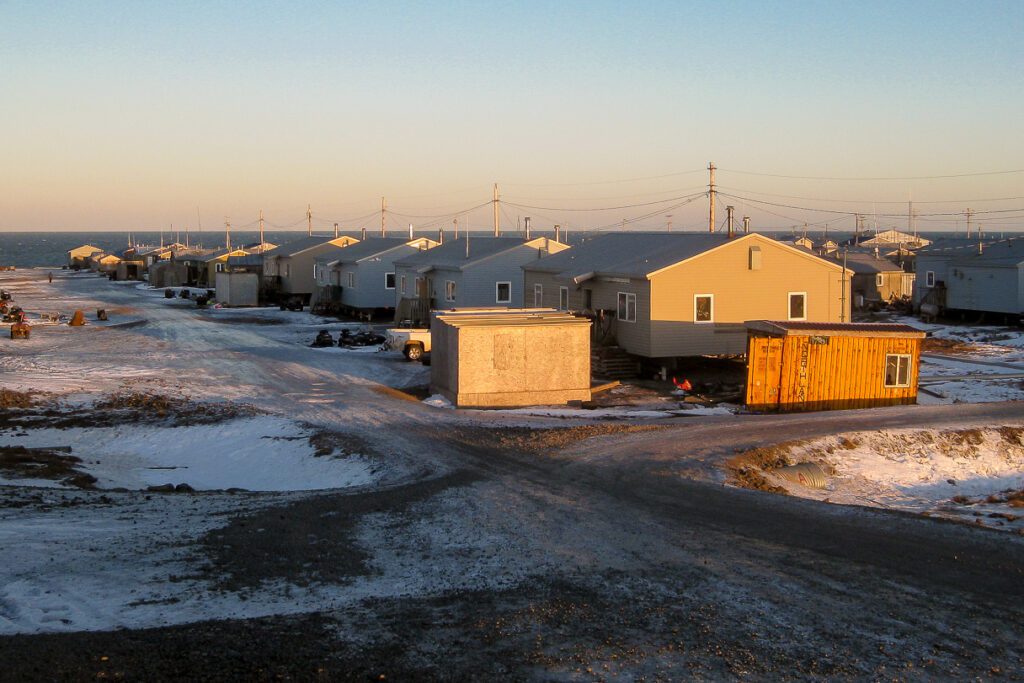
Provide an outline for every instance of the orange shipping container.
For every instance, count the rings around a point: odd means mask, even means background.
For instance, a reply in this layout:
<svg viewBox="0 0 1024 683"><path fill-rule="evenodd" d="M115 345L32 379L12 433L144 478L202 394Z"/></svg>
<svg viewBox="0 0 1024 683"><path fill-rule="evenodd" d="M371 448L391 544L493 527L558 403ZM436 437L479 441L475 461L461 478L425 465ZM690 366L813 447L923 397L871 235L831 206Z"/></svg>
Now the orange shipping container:
<svg viewBox="0 0 1024 683"><path fill-rule="evenodd" d="M916 403L921 344L926 333L909 326L896 324L823 323L786 321L751 321L746 323L748 341L746 403L749 409L760 411L803 411L874 407Z"/></svg>

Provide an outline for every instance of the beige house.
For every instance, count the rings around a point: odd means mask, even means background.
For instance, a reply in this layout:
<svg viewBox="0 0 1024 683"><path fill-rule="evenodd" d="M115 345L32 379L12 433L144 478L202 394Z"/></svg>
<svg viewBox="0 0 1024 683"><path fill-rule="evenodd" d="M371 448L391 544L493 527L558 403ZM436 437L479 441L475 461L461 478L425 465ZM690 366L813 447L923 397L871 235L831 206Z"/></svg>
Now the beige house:
<svg viewBox="0 0 1024 683"><path fill-rule="evenodd" d="M90 258L91 266L101 272L108 273L115 272L118 264L123 260L114 254L95 254Z"/></svg>
<svg viewBox="0 0 1024 683"><path fill-rule="evenodd" d="M746 351L745 321L759 319L841 322L850 320L850 274L834 262L755 233L731 238L723 234L691 233L634 233L620 232L589 237L568 250L524 265L525 304L586 313L594 319L596 342L616 344L631 354L651 358L668 358L684 356L742 354Z"/></svg>
<svg viewBox="0 0 1024 683"><path fill-rule="evenodd" d="M845 256L847 269L852 272L851 290L853 297L853 305L858 308L876 302L886 302L912 296L914 274L905 272L898 264L877 254L850 253ZM842 263L842 256L833 255L835 262Z"/></svg>
<svg viewBox="0 0 1024 683"><path fill-rule="evenodd" d="M104 252L100 248L87 244L72 249L67 252L67 265L72 268L76 266L80 268L85 267L87 259L93 254L97 252Z"/></svg>
<svg viewBox="0 0 1024 683"><path fill-rule="evenodd" d="M487 308L439 312L433 315L431 326L431 391L441 394L460 407L502 407L563 404L591 399L589 324L587 319L552 310L508 309Z"/></svg>
<svg viewBox="0 0 1024 683"><path fill-rule="evenodd" d="M359 239L349 236L343 235L338 237L322 236L313 236L303 237L263 253L263 278L269 289L276 290L279 294L291 296L300 296L308 302L316 286L314 274L314 268L317 258L330 255L352 244L358 243Z"/></svg>

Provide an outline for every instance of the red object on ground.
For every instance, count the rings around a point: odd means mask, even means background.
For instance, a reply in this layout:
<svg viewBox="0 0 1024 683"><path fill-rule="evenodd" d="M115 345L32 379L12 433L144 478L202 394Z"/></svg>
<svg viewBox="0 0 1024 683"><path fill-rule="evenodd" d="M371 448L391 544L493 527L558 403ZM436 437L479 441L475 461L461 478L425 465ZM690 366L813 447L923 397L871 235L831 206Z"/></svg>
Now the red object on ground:
<svg viewBox="0 0 1024 683"><path fill-rule="evenodd" d="M673 376L672 380L677 389L684 391L692 391L692 385L688 379L684 379L681 383Z"/></svg>

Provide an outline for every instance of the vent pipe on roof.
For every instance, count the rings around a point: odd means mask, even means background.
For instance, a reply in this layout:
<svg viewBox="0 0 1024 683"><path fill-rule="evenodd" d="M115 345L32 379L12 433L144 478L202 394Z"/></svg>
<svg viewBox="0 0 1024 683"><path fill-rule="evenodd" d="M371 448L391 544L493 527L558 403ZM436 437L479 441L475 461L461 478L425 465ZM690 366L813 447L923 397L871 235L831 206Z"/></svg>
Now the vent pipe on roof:
<svg viewBox="0 0 1024 683"><path fill-rule="evenodd" d="M750 216L743 216L743 228L744 234L749 234L750 230Z"/></svg>
<svg viewBox="0 0 1024 683"><path fill-rule="evenodd" d="M365 241L366 239L366 232L367 232L365 227L361 228L361 241Z"/></svg>
<svg viewBox="0 0 1024 683"><path fill-rule="evenodd" d="M560 225L556 225L554 226L555 234L555 241L560 243L561 239L561 230Z"/></svg>
<svg viewBox="0 0 1024 683"><path fill-rule="evenodd" d="M727 214L727 237L731 239L734 235L734 207L730 205L726 206Z"/></svg>
<svg viewBox="0 0 1024 683"><path fill-rule="evenodd" d="M531 217L528 216L524 218L525 236L528 241L531 236L531 227L530 225L531 221Z"/></svg>
<svg viewBox="0 0 1024 683"><path fill-rule="evenodd" d="M438 241L439 245L443 244L444 238L444 231L442 226L438 230Z"/></svg>
<svg viewBox="0 0 1024 683"><path fill-rule="evenodd" d="M414 231L413 224L409 222L408 231L408 236L410 241L412 240L414 235Z"/></svg>
<svg viewBox="0 0 1024 683"><path fill-rule="evenodd" d="M470 255L470 234L467 230L465 241L465 256L467 260Z"/></svg>
<svg viewBox="0 0 1024 683"><path fill-rule="evenodd" d="M334 224L334 237L336 240L339 236L339 225L336 221Z"/></svg>

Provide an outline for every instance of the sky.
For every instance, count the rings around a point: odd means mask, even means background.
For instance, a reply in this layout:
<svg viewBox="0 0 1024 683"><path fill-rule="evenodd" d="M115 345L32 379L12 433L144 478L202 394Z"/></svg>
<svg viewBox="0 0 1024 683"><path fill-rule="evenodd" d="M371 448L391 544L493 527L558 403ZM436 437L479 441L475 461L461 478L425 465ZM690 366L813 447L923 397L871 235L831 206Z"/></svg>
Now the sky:
<svg viewBox="0 0 1024 683"><path fill-rule="evenodd" d="M864 212L870 225L907 227L907 200L914 199L919 229L963 229L966 207L991 229L1024 229L1024 173L1006 173L1024 168L1024 2L610 2L73 2L0 2L0 230L154 229L173 225L251 225L262 208L270 226L304 228L307 204L317 226L379 227L381 197L387 197L389 228L446 226L456 217L473 229L491 227L493 184L499 184L502 227L511 229L526 215L540 228L557 223L581 229L620 225L640 229L707 229L707 163L716 164L720 223L727 203L751 218L754 229L808 224L853 227L851 212Z"/></svg>

